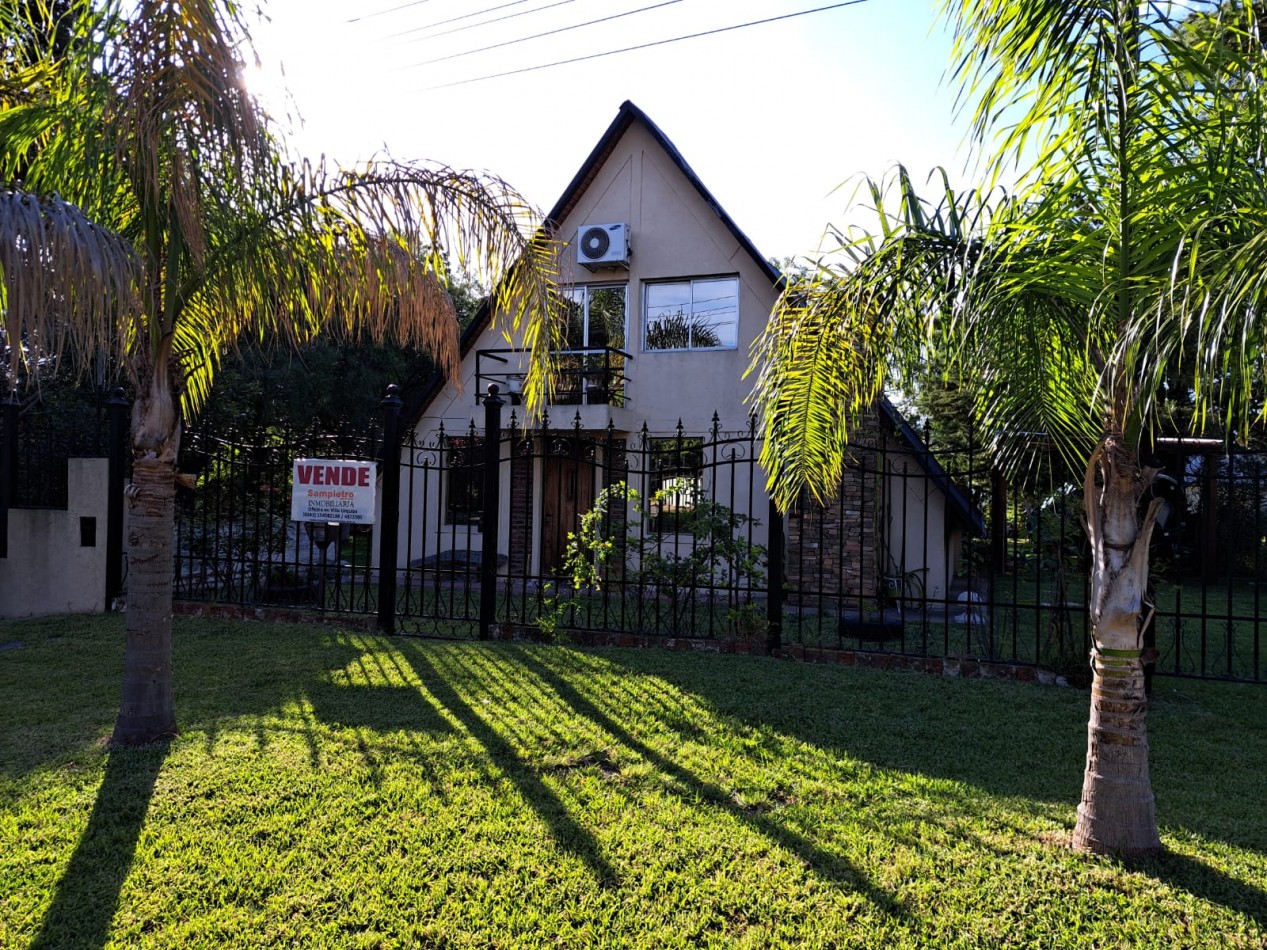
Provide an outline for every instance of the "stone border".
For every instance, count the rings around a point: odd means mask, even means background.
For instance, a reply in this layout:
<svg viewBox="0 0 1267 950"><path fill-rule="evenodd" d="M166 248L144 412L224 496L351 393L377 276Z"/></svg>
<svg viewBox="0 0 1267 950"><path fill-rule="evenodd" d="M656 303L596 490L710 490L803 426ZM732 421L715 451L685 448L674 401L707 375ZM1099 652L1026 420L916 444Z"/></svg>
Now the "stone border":
<svg viewBox="0 0 1267 950"><path fill-rule="evenodd" d="M865 669L907 671L961 678L999 679L1067 687L1066 678L1035 666L950 657L925 657L857 650L808 647L794 643L773 654L776 658L811 663L835 664ZM764 636L735 636L716 638L673 637L648 634L563 630L556 640L581 646L662 649L718 654L767 655ZM213 619L333 625L377 633L376 618L326 614L285 608L178 601L173 604L173 614ZM518 624L499 624L492 627L492 640L541 643L548 642L537 627Z"/></svg>
<svg viewBox="0 0 1267 950"><path fill-rule="evenodd" d="M836 664L867 669L908 671L962 678L999 679L1059 686L1069 685L1065 678L1051 671L1024 664L990 662L958 657L925 657L857 650L807 647L793 643L772 654L776 658L812 663ZM709 638L674 637L644 634L562 630L557 640L578 645L598 647L654 648L723 654L768 655L763 636ZM493 640L547 642L536 627L504 623L493 628Z"/></svg>

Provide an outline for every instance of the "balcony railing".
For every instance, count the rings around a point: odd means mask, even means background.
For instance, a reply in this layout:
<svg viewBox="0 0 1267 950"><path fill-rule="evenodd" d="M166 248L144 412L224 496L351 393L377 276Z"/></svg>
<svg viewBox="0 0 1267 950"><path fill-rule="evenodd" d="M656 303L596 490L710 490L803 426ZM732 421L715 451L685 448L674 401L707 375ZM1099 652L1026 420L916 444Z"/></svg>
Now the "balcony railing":
<svg viewBox="0 0 1267 950"><path fill-rule="evenodd" d="M626 387L627 380L626 368L633 355L611 347L568 349L557 354L555 360L554 391L549 405L605 405L624 408L628 405ZM476 354L476 400L481 403L490 383L496 383L512 404L520 404L528 367L528 351L516 348L478 350Z"/></svg>

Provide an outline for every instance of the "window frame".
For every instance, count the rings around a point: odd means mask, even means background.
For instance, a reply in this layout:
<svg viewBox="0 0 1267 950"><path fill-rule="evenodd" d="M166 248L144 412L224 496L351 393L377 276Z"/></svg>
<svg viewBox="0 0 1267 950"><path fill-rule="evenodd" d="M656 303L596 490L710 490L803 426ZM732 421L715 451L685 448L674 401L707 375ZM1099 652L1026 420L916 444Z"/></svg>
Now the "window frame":
<svg viewBox="0 0 1267 950"><path fill-rule="evenodd" d="M648 468L647 503L650 507L647 524L648 534L663 536L692 534L691 530L683 530L683 522L695 511L695 501L705 497L706 439L702 436L673 435L650 438L648 444ZM662 499L666 484L678 480L690 482L689 488L675 490L672 494L690 494L695 496L685 504L675 504L670 512Z"/></svg>
<svg viewBox="0 0 1267 950"><path fill-rule="evenodd" d="M564 351L596 349L604 348L622 350L626 349L629 337L629 282L610 282L575 284L566 289L568 293L582 292L583 300L579 302L581 306L584 320L582 338L584 342L579 345L573 345L569 342L565 342ZM619 346L613 346L609 340L602 348L589 342L591 325L589 300L592 292L596 291L622 289L624 293L624 312L621 327L621 336L624 342Z"/></svg>
<svg viewBox="0 0 1267 950"><path fill-rule="evenodd" d="M641 325L641 349L642 353L693 352L731 352L739 349L740 301L742 294L742 283L738 274L715 275L645 281L642 288ZM727 325L733 327L734 343L729 345L701 346L690 344L684 347L654 347L649 345L650 327L651 288L685 284L690 290L692 316L694 316L696 301L695 297L697 285L707 282L731 281L735 289L734 298L733 323ZM694 325L687 327L688 335L695 332Z"/></svg>

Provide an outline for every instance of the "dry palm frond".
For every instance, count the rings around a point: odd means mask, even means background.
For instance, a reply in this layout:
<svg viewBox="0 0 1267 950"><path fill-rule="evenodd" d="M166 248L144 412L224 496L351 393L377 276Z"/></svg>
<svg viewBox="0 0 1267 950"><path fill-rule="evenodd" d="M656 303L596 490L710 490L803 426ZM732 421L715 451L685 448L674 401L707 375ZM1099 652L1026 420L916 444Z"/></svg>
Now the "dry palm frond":
<svg viewBox="0 0 1267 950"><path fill-rule="evenodd" d="M10 380L16 380L23 364L29 360L60 355L68 343L76 360L87 361L102 341L112 340L122 350L121 317L136 310L139 266L130 244L86 218L77 207L55 196L43 197L15 190L0 191L0 307L11 366Z"/></svg>
<svg viewBox="0 0 1267 950"><path fill-rule="evenodd" d="M180 295L185 302L176 329L176 348L188 381L186 409L196 408L208 390L219 352L244 340L280 339L298 345L323 332L350 339L390 340L431 351L445 374L455 379L459 366L457 318L446 288L451 269L494 283L496 307L516 329L523 326L541 361L548 351L546 335L532 332L557 306L550 292L555 280L555 248L535 230L536 219L529 205L500 179L441 167L385 162L350 171L329 171L324 165L292 167L279 162L255 180L257 190L249 209L217 228L202 270L191 274Z"/></svg>

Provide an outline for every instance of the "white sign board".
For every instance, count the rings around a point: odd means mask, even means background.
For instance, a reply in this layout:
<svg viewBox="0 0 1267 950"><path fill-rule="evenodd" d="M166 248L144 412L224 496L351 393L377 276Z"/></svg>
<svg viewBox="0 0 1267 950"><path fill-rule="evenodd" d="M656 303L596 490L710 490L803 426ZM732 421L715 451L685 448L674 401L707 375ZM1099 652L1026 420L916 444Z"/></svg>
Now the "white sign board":
<svg viewBox="0 0 1267 950"><path fill-rule="evenodd" d="M375 515L376 463L350 460L294 459L293 468L291 519L302 522L337 522L347 524L373 524Z"/></svg>

